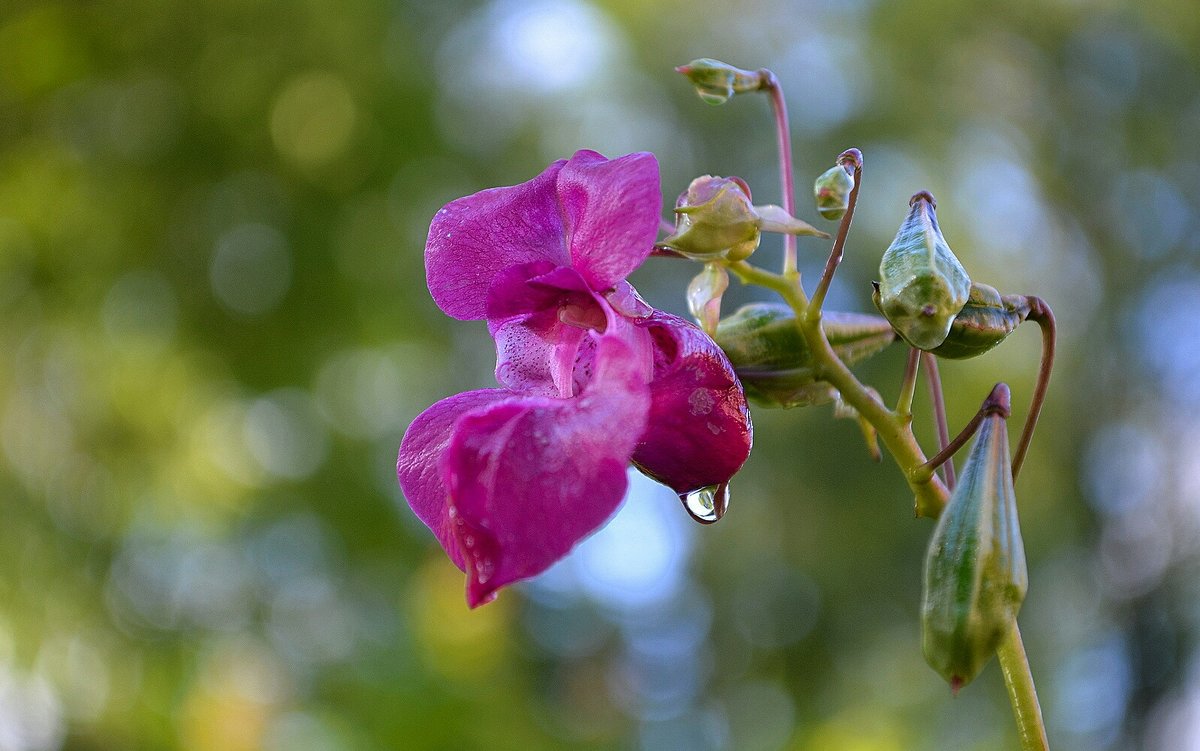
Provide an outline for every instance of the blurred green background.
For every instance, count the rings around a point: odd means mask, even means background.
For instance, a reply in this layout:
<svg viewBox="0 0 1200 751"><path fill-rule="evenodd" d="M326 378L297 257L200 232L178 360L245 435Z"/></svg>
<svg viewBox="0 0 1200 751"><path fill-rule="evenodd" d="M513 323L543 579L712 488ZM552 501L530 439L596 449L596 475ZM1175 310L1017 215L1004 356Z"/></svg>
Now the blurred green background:
<svg viewBox="0 0 1200 751"><path fill-rule="evenodd" d="M1062 350L1046 413L1018 488L1032 584L1021 618L1054 749L1200 749L1200 64L1200 14L1194 1L840 2L686 0L262 0L5 2L0 9L0 699L0 751L161 749L306 751L527 749L780 750L1008 749L1017 743L995 663L955 699L920 657L918 617L920 567L928 533L891 461L869 462L854 424L832 419L829 408L756 413L757 443L724 521L708 529L692 524L669 491L638 481L614 522L553 571L472 613L464 605L462 578L405 505L394 480L395 451L407 423L436 398L492 384L494 353L483 325L444 318L424 289L422 249L430 216L446 201L489 186L521 182L577 149L656 152L670 200L697 174L743 175L762 203L779 201L768 103L746 96L717 109L703 104L671 67L703 55L777 71L791 104L802 218L824 225L806 201L809 182L850 145L867 157L859 213L829 306L867 311L869 282L914 190L935 192L946 237L977 281L1046 298L1059 314ZM952 426L963 424L995 380L1008 380L1023 420L1040 349L1036 327L1024 327L993 354L943 367ZM680 313L691 264L654 258L633 280L652 304ZM904 356L898 346L859 371L893 398ZM828 246L803 239L801 263L811 285ZM755 260L775 267L780 247L766 241ZM923 395L917 422L927 447L932 433Z"/></svg>

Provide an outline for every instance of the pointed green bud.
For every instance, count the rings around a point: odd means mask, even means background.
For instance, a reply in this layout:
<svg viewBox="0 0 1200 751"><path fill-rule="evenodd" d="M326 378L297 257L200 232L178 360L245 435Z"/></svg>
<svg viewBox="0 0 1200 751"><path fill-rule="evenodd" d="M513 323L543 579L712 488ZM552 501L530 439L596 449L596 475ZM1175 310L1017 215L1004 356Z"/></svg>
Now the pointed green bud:
<svg viewBox="0 0 1200 751"><path fill-rule="evenodd" d="M936 217L936 203L930 193L922 191L914 195L910 202L910 211L892 243L884 253L880 268L881 278L876 287L875 303L903 339L916 348L928 351L938 346L946 339L955 316L960 312L968 300L971 282L966 272L943 238Z"/></svg>
<svg viewBox="0 0 1200 751"><path fill-rule="evenodd" d="M922 619L923 651L928 663L956 689L974 679L994 653L1011 621L1016 618L1027 589L1027 571L1017 512L1005 422L1008 412L1008 387L999 383L983 408L991 411L983 420L956 487L935 528L925 561Z"/></svg>
<svg viewBox="0 0 1200 751"><path fill-rule="evenodd" d="M781 303L761 302L744 306L719 323L713 338L729 357L748 397L759 405L785 408L830 402L836 393L828 383L819 379L811 353L797 327L794 314L789 307ZM896 338L887 320L873 315L827 311L823 315L822 326L835 352L848 365L859 362L884 349Z"/></svg>
<svg viewBox="0 0 1200 751"><path fill-rule="evenodd" d="M719 321L722 296L729 286L729 276L725 267L717 263L707 263L698 275L692 279L687 288L687 301L690 312L705 332L711 336L715 333Z"/></svg>
<svg viewBox="0 0 1200 751"><path fill-rule="evenodd" d="M825 233L790 215L783 209L775 205L753 206L747 184L738 177L716 177L707 175L695 178L677 201L675 211L677 219L675 232L658 244L694 260L707 261L722 259L733 261L744 260L756 250L761 239L761 231L828 237Z"/></svg>
<svg viewBox="0 0 1200 751"><path fill-rule="evenodd" d="M715 105L723 104L736 94L757 91L763 87L763 79L760 73L740 69L718 60L701 58L674 69L688 78L703 101Z"/></svg>
<svg viewBox="0 0 1200 751"><path fill-rule="evenodd" d="M852 173L844 166L840 164L834 166L817 178L814 184L814 194L817 210L823 218L830 220L837 220L842 218L848 209L850 194L854 187L854 179Z"/></svg>
<svg viewBox="0 0 1200 751"><path fill-rule="evenodd" d="M1001 296L996 289L986 284L972 283L967 303L954 319L947 338L931 352L941 357L952 359L967 359L984 353L995 347L1027 319L1030 313L1030 304L1027 296L1017 295Z"/></svg>

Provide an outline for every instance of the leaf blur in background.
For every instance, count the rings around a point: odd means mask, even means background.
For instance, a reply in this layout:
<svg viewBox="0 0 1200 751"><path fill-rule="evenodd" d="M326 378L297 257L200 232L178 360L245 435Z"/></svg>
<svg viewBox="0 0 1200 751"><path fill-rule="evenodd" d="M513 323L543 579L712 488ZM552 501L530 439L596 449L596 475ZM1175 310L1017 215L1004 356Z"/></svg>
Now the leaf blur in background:
<svg viewBox="0 0 1200 751"><path fill-rule="evenodd" d="M889 750L1012 747L1015 735L995 663L955 701L920 656L920 566L932 524L911 519L911 499L893 465L869 462L854 424L832 420L828 407L758 412L756 452L733 486L731 513L712 529L691 524L672 492L639 480L615 520L554 570L473 613L464 604L461 576L403 502L394 477L395 450L408 421L440 396L491 384L495 352L483 326L443 317L424 289L423 244L431 215L447 201L489 186L520 183L579 148L658 154L668 203L698 174L741 175L762 202L778 202L773 134L765 100L743 96L721 108L705 107L672 67L701 56L778 73L792 108L797 181L803 187L850 145L866 154L858 215L829 307L869 312L869 282L916 189L937 194L942 228L974 280L1048 300L1059 317L1062 349L1044 418L1018 489L1031 578L1021 621L1055 749L1186 749L1200 744L1200 147L1200 17L1192 1L1003 3L618 0L241 0L89 2L13 0L0 9L0 634L0 749L352 750L383 749ZM965 422L996 379L1010 382L1021 421L1036 373L1039 338L1027 326L985 357L943 365L952 427ZM654 258L633 280L654 305L683 314L691 263ZM863 368L866 379L894 399L904 355L898 347ZM801 271L815 280L828 245L801 240ZM727 310L758 297L735 284L726 294ZM758 253L772 267L773 237ZM931 419L918 432L933 446Z"/></svg>

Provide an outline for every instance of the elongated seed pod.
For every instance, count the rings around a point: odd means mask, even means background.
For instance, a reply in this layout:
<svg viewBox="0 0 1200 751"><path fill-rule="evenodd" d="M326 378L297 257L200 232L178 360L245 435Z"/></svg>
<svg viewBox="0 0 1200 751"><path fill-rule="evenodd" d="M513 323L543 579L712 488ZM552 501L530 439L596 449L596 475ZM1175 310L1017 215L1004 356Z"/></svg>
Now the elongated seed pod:
<svg viewBox="0 0 1200 751"><path fill-rule="evenodd" d="M1011 620L1015 619L1028 587L1027 569L1017 514L1006 431L1006 408L984 418L956 487L932 535L925 563L922 620L923 651L928 663L956 689L974 679L995 652Z"/></svg>
<svg viewBox="0 0 1200 751"><path fill-rule="evenodd" d="M748 397L762 406L795 407L832 401L834 393L829 384L818 379L811 354L796 325L794 314L789 307L781 303L761 302L744 306L719 323L714 338L730 359ZM875 315L827 311L823 313L822 326L836 354L848 365L859 362L884 349L895 339L895 334L887 320Z"/></svg>
<svg viewBox="0 0 1200 751"><path fill-rule="evenodd" d="M996 289L986 284L972 283L967 303L954 319L946 339L931 352L941 357L952 359L965 359L977 356L994 348L1026 320L1030 312L1028 297L1020 295L1001 296Z"/></svg>
<svg viewBox="0 0 1200 751"><path fill-rule="evenodd" d="M954 318L968 301L971 282L966 272L943 238L936 217L936 204L931 194L923 191L912 196L908 215L881 260L880 279L876 288L875 303L903 339L920 350L932 350L946 339Z"/></svg>

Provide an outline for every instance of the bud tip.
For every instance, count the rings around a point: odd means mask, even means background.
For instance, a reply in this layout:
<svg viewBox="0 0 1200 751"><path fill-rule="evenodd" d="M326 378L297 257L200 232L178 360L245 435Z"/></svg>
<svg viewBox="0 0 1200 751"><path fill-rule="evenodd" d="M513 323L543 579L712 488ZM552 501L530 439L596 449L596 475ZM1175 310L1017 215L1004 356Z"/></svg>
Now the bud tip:
<svg viewBox="0 0 1200 751"><path fill-rule="evenodd" d="M961 676L953 676L950 680L950 686L953 696L956 697L963 686L965 686L966 682Z"/></svg>
<svg viewBox="0 0 1200 751"><path fill-rule="evenodd" d="M1010 416L1011 408L1011 394L1009 386L1004 381L996 384L982 405L981 410L987 414L996 414L1006 419Z"/></svg>
<svg viewBox="0 0 1200 751"><path fill-rule="evenodd" d="M926 190L921 190L912 196L909 203L910 207L914 205L919 201L924 201L930 204L931 208L936 209L937 205L936 200L932 194L932 193Z"/></svg>

